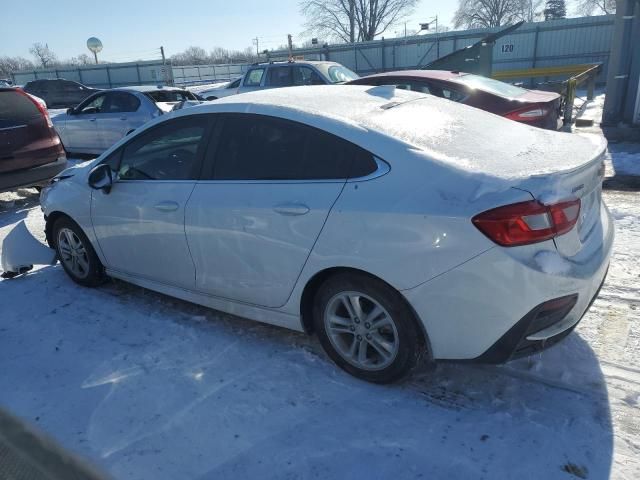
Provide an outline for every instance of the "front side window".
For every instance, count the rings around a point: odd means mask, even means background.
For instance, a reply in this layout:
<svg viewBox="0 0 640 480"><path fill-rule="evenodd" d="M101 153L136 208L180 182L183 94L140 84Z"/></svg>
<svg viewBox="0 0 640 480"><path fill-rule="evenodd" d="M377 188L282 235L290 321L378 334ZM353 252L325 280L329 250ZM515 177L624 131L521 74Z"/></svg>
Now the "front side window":
<svg viewBox="0 0 640 480"><path fill-rule="evenodd" d="M353 144L328 133L302 124L270 116L243 114L228 114L225 119L219 138L219 144L215 157L213 179L222 180L337 180L368 175L376 169L376 165L371 154ZM351 170L357 161L358 167L357 172Z"/></svg>
<svg viewBox="0 0 640 480"><path fill-rule="evenodd" d="M203 115L194 116L177 119L167 122L140 136L125 146L118 170L118 180L191 180L197 178L199 171L199 161L200 147L208 122L207 117Z"/></svg>
<svg viewBox="0 0 640 480"><path fill-rule="evenodd" d="M108 94L107 95L107 100L104 105L101 113L113 113L136 112L140 105L139 99L130 93L120 92L113 92Z"/></svg>
<svg viewBox="0 0 640 480"><path fill-rule="evenodd" d="M276 87L284 87L291 86L293 81L291 75L291 68L287 66L270 67L268 73L269 86Z"/></svg>
<svg viewBox="0 0 640 480"><path fill-rule="evenodd" d="M80 106L78 109L79 113L86 114L93 114L101 112L106 96L106 94L100 94L88 100L82 104Z"/></svg>
<svg viewBox="0 0 640 480"><path fill-rule="evenodd" d="M260 86L264 72L264 68L257 68L259 69L254 69L248 72L243 86Z"/></svg>

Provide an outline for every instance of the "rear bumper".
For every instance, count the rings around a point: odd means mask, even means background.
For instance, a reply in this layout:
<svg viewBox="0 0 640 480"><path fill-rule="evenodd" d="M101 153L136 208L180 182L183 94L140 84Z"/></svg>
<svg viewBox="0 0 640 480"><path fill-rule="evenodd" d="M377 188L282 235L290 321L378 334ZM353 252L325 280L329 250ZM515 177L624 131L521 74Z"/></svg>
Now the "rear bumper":
<svg viewBox="0 0 640 480"><path fill-rule="evenodd" d="M4 173L0 175L0 192L12 190L20 187L39 186L43 186L53 177L62 171L67 167L67 160L65 156L61 156L57 160L40 166L11 172Z"/></svg>
<svg viewBox="0 0 640 480"><path fill-rule="evenodd" d="M552 241L512 249L496 247L439 276L424 284L402 292L422 323L428 336L433 358L437 360L457 360L499 363L548 347L570 333L586 312L597 294L606 276L614 238L613 222L607 209L603 206L597 232L592 235L587 254L579 258L566 258L559 255ZM575 295L575 303L560 315L546 319L532 326L538 309L542 304ZM540 261L549 256L554 262Z"/></svg>
<svg viewBox="0 0 640 480"><path fill-rule="evenodd" d="M605 276L584 310L580 313L580 309L574 313L573 319L567 322L567 318L573 311L578 299L578 295L571 295L540 304L532 310L519 321L490 348L484 354L470 361L477 363L498 364L535 354L555 345L571 333L589 309L597 297L606 277L606 271ZM555 301L564 301L565 307L559 307L554 310L545 310L546 305ZM539 328L541 323L545 323L544 328ZM552 323L544 321L550 319Z"/></svg>

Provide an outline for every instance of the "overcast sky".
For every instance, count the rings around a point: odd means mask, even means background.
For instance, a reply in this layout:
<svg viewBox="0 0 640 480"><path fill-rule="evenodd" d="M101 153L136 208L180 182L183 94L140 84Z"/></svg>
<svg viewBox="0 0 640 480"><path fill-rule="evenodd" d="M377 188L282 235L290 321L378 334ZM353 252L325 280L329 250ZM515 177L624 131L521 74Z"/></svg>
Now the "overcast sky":
<svg viewBox="0 0 640 480"><path fill-rule="evenodd" d="M300 35L304 30L304 18L299 14L299 0L190 0L186 2L164 2L160 0L38 0L8 1L2 8L0 24L0 55L18 55L30 58L29 47L35 42L46 43L62 59L88 52L85 41L92 36L98 37L105 47L99 58L108 61L122 61L158 58L160 45L164 46L167 57L177 53L192 45L200 46L208 50L218 46L230 49L243 49L252 45L252 39L258 36L261 50L274 48L286 43L286 34L291 33L296 43L305 40ZM413 15L407 19L407 30L416 30L420 22L437 15L441 24L451 26L451 20L457 4L455 0L422 0ZM404 28L402 24L385 33L386 38L401 35Z"/></svg>

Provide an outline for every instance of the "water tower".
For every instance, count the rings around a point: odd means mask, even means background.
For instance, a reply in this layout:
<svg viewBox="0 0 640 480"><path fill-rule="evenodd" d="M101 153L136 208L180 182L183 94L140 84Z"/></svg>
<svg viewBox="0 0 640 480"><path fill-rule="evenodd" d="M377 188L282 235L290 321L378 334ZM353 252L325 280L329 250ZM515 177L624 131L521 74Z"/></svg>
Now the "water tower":
<svg viewBox="0 0 640 480"><path fill-rule="evenodd" d="M103 47L102 43L99 39L95 37L92 37L87 40L87 48L92 52L93 52L95 60L95 63L98 64L98 62L97 53L101 51Z"/></svg>

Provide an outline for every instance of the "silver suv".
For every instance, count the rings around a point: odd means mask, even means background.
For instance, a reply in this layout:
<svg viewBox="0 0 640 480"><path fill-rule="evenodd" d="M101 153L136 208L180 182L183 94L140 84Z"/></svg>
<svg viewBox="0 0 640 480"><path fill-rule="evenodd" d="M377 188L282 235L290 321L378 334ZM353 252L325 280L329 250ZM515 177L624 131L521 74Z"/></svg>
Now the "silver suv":
<svg viewBox="0 0 640 480"><path fill-rule="evenodd" d="M309 85L341 84L359 78L357 74L338 63L325 61L291 61L287 62L281 62L261 63L252 65L242 78L237 93L242 93L262 89Z"/></svg>

